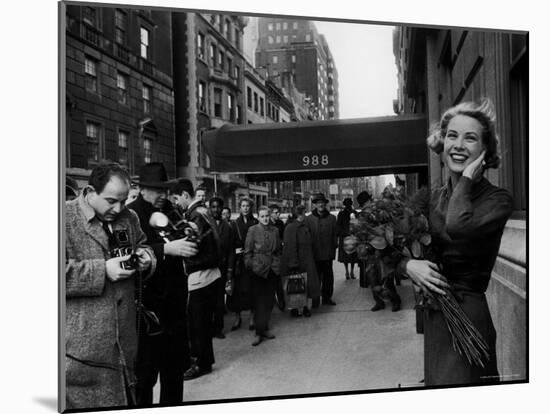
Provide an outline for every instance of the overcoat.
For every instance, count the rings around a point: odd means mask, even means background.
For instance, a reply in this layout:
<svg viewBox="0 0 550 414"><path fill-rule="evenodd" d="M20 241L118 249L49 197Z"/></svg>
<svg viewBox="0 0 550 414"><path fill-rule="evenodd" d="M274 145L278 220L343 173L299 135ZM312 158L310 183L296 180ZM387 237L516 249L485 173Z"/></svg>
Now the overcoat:
<svg viewBox="0 0 550 414"><path fill-rule="evenodd" d="M271 271L277 275L280 275L280 266L281 244L278 229L272 225L264 225L259 223L249 228L245 241L244 252L245 267L252 271L254 275L266 279Z"/></svg>
<svg viewBox="0 0 550 414"><path fill-rule="evenodd" d="M316 268L313 252L313 243L310 230L303 222L293 221L286 226L284 233L283 250L281 262L281 275L286 276L294 269L298 269L298 272L307 272L307 285L306 289L307 297L312 298L319 297L321 294L320 283Z"/></svg>
<svg viewBox="0 0 550 414"><path fill-rule="evenodd" d="M337 237L336 218L326 210L323 214L319 214L315 208L310 215L306 216L305 221L306 224L310 230L313 241L313 248L315 261L321 261L334 260L337 246Z"/></svg>
<svg viewBox="0 0 550 414"><path fill-rule="evenodd" d="M64 330L65 334L67 408L92 408L128 405L131 400L125 385L125 378L130 385L134 383L134 363L137 345L134 293L134 276L113 283L106 276L105 262L110 258L108 237L93 209L82 196L66 203L65 277L66 325ZM125 207L112 224L113 230L126 230L131 244L135 247L146 248L152 259L152 265L147 276L155 270L156 260L153 250L145 245L146 237L141 229L136 214Z"/></svg>

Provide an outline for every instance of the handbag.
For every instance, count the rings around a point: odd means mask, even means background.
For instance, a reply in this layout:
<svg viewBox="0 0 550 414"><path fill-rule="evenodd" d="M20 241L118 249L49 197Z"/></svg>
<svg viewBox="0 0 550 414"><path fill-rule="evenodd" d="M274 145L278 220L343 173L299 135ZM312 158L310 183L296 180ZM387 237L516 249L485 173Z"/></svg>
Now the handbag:
<svg viewBox="0 0 550 414"><path fill-rule="evenodd" d="M286 294L304 294L306 291L305 278L307 275L307 273L297 273L299 274L288 275L288 281L286 287Z"/></svg>

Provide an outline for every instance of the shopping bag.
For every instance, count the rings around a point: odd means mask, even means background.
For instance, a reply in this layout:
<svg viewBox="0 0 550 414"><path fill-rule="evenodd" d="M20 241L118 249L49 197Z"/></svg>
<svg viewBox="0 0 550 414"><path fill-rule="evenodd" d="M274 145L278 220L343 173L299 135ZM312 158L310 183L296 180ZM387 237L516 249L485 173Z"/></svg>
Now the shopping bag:
<svg viewBox="0 0 550 414"><path fill-rule="evenodd" d="M307 295L306 291L307 275L308 274L305 272L283 276L283 290L287 309L300 309L307 306Z"/></svg>

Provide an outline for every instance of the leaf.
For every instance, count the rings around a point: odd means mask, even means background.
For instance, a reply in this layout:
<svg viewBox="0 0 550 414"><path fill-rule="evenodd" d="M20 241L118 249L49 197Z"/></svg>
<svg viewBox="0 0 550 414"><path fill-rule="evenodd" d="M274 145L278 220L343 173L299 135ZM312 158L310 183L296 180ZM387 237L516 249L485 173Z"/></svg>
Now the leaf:
<svg viewBox="0 0 550 414"><path fill-rule="evenodd" d="M427 246L431 244L431 235L428 233L424 233L420 238L419 240L422 245Z"/></svg>
<svg viewBox="0 0 550 414"><path fill-rule="evenodd" d="M402 250L403 255L407 257L408 258L412 258L412 255L410 251L407 247L404 247Z"/></svg>
<svg viewBox="0 0 550 414"><path fill-rule="evenodd" d="M414 240L411 247L412 254L414 258L420 258L420 257L422 253L422 249L420 243L417 241L419 240Z"/></svg>
<svg viewBox="0 0 550 414"><path fill-rule="evenodd" d="M394 232L392 227L388 225L385 229L385 237L389 245L392 246L394 242Z"/></svg>
<svg viewBox="0 0 550 414"><path fill-rule="evenodd" d="M386 240L385 237L380 236L376 236L371 240L369 242L375 249L382 250L388 246L386 245L388 245Z"/></svg>

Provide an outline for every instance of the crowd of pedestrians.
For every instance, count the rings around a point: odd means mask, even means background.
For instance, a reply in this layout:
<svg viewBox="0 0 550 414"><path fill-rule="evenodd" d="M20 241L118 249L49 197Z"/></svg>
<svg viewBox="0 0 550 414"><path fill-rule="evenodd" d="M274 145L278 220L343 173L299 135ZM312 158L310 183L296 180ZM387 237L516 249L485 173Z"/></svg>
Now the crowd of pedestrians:
<svg viewBox="0 0 550 414"><path fill-rule="evenodd" d="M67 354L67 408L84 408L108 406L152 406L153 388L160 380L160 403L166 405L182 403L184 382L210 373L215 363L213 339L225 339L227 332L240 329L246 314L253 347L275 338L271 324L271 316L274 306L294 317L311 317L318 306L335 306L333 262L338 249L338 260L345 265L346 279L355 279L354 268L356 263L361 272L369 273L354 254L346 254L342 247L345 239L350 233L350 220L355 212L352 199L345 199L337 218L329 211L327 198L321 193L313 195L311 214L303 204L295 206L285 222L281 219L279 205L255 207L251 199L240 199L238 217L232 221L231 211L218 196L207 199L207 188L195 186L187 179L169 180L162 163L150 163L142 167L139 177L133 181L118 164L101 164L93 170L88 186L80 192L74 180L67 181L67 303L68 321ZM303 287L299 304L287 302L289 279L300 274ZM116 317L118 326L111 333L96 317L105 302ZM90 333L73 326L73 319L94 321L98 326L97 337L89 338ZM113 258L113 250L119 247L122 237L131 250ZM176 231L183 222L192 229L193 237ZM123 372L109 378L101 369L105 366ZM85 339L91 352L83 352L74 346ZM233 314L231 327L224 327L224 320L227 313ZM119 344L115 352L106 350L106 342ZM98 384L96 391L82 385L88 380ZM81 245L87 246L97 259L80 250ZM134 255L138 258L135 266L124 266ZM161 225L156 222L160 212L167 221ZM104 389L107 385L119 393L115 396ZM370 282L373 287L377 282L372 277ZM123 389L112 386L116 381ZM106 263L102 269L97 260Z"/></svg>

